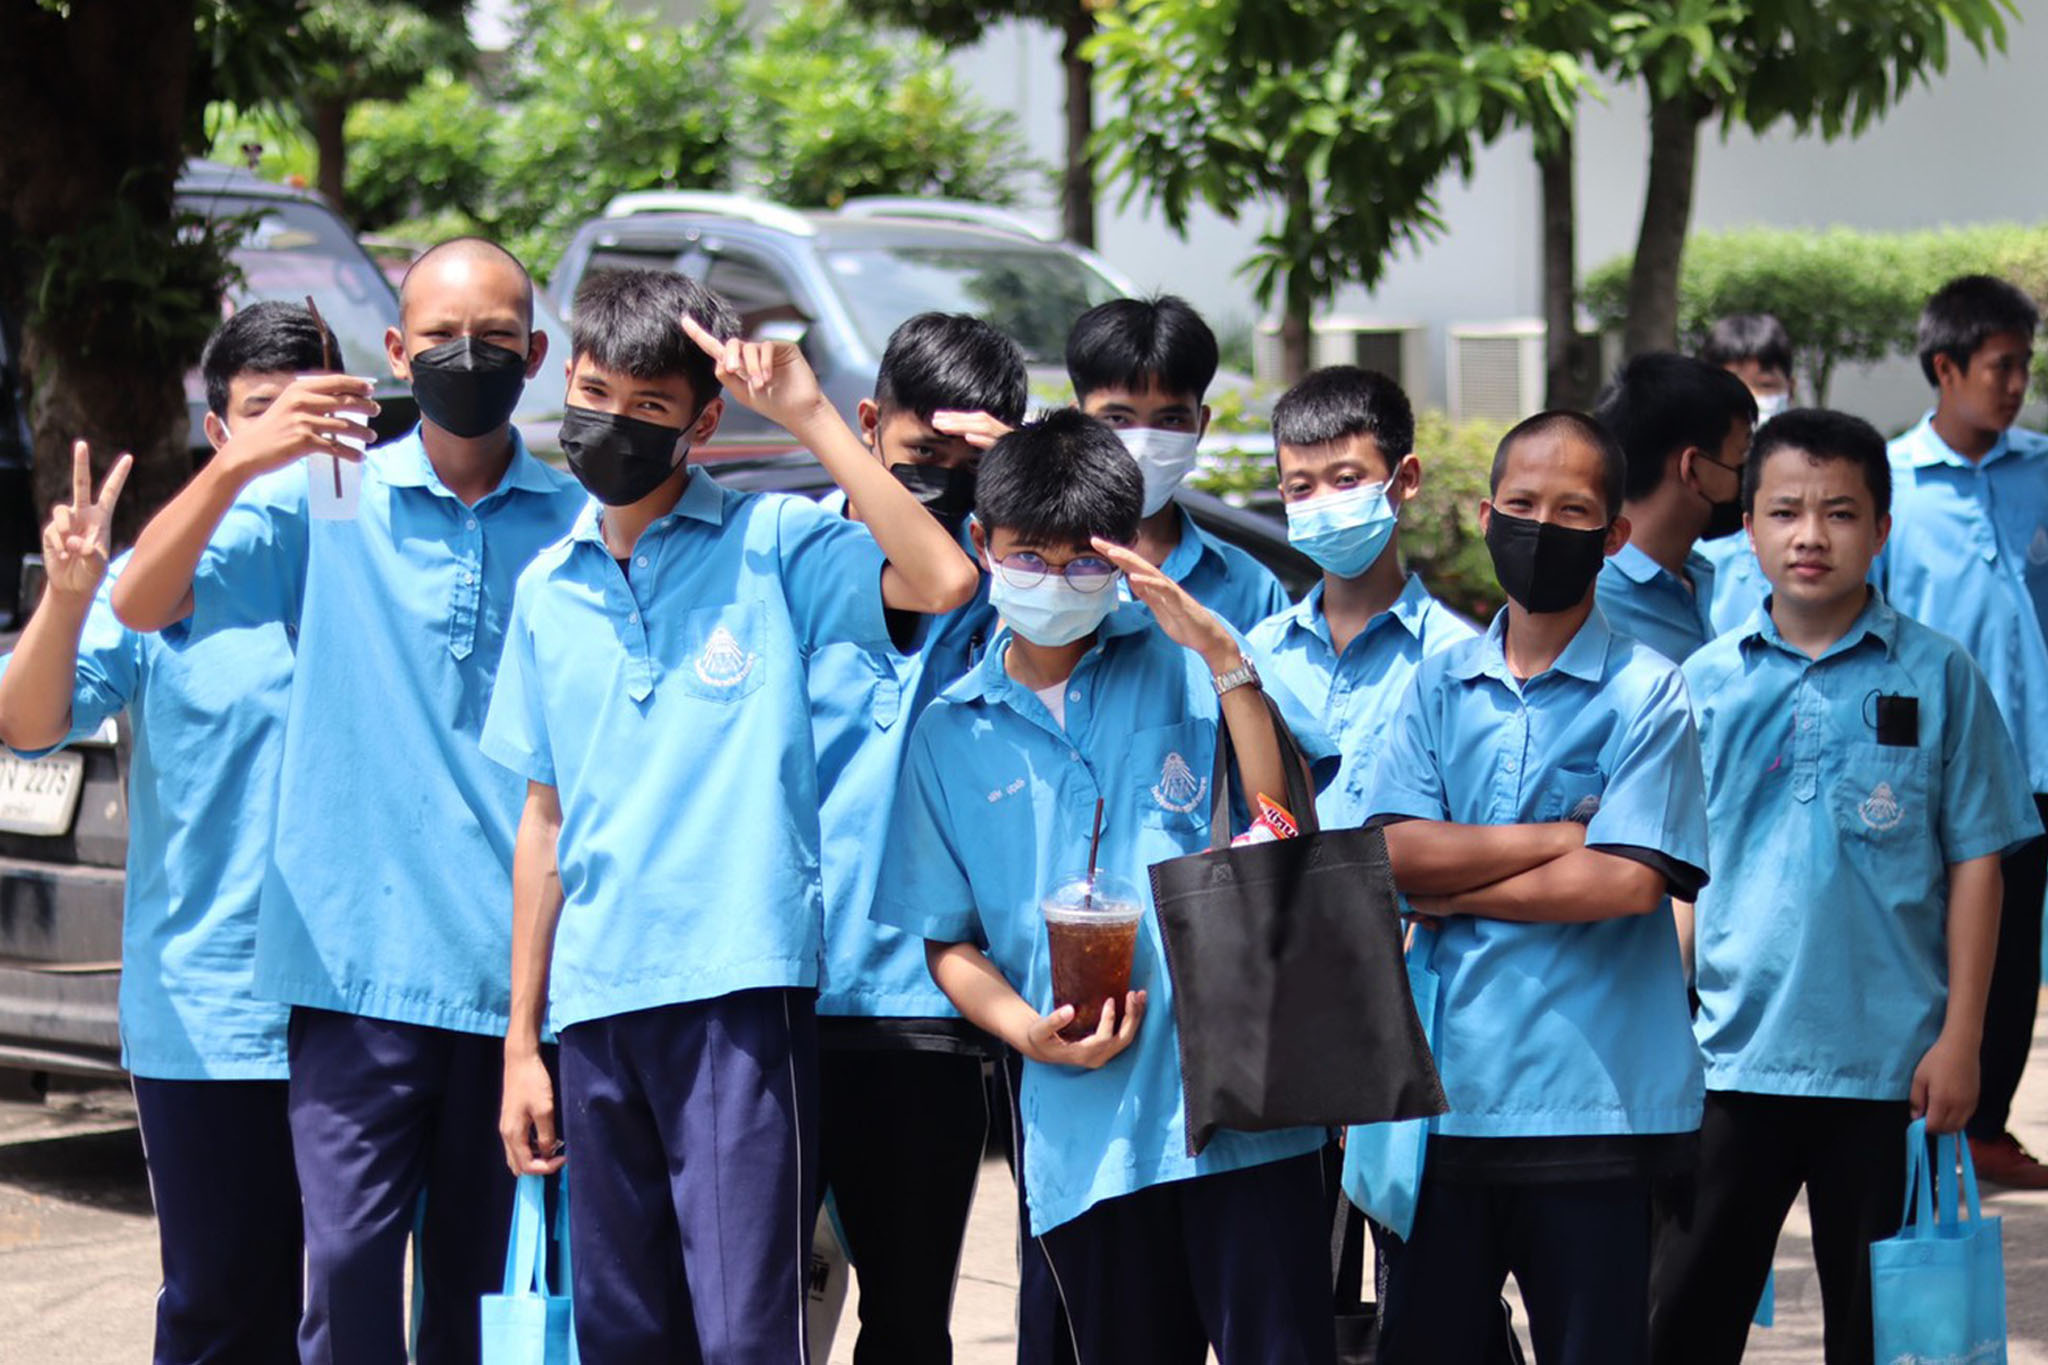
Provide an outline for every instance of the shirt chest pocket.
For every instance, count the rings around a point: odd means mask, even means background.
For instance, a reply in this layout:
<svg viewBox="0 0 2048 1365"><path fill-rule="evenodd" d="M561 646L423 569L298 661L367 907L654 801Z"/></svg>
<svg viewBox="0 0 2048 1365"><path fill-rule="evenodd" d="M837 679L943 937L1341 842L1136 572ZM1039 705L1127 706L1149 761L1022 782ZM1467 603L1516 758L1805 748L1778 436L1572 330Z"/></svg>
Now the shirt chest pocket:
<svg viewBox="0 0 2048 1365"><path fill-rule="evenodd" d="M1588 826L1601 809L1607 778L1595 768L1559 768L1551 774L1538 807L1540 822L1571 822Z"/></svg>
<svg viewBox="0 0 2048 1365"><path fill-rule="evenodd" d="M1928 753L1919 746L1889 746L1861 740L1840 750L1840 769L1831 789L1835 826L1852 840L1874 849L1894 851L1900 855L1934 848Z"/></svg>
<svg viewBox="0 0 2048 1365"><path fill-rule="evenodd" d="M763 608L759 602L751 601L692 610L684 616L674 675L685 691L703 700L728 703L741 700L760 688L768 665Z"/></svg>
<svg viewBox="0 0 2048 1365"><path fill-rule="evenodd" d="M1215 727L1203 722L1187 722L1179 725L1140 730L1134 734L1128 749L1125 770L1142 823L1180 833L1207 835L1214 798L1213 786Z"/></svg>

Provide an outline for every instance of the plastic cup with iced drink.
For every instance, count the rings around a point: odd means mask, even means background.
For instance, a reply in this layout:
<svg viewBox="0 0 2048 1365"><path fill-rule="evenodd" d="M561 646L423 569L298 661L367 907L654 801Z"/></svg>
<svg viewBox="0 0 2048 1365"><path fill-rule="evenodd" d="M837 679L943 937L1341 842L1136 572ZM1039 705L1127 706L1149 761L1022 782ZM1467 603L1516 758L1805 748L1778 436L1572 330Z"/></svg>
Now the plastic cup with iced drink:
<svg viewBox="0 0 2048 1365"><path fill-rule="evenodd" d="M1096 1032L1105 1003L1114 1011L1112 1018L1120 1024L1125 998L1129 990L1138 926L1145 910L1141 895L1128 881L1099 871L1092 877L1069 880L1041 900L1050 949L1054 1009L1072 1004L1076 1016L1059 1034L1066 1041L1079 1041Z"/></svg>

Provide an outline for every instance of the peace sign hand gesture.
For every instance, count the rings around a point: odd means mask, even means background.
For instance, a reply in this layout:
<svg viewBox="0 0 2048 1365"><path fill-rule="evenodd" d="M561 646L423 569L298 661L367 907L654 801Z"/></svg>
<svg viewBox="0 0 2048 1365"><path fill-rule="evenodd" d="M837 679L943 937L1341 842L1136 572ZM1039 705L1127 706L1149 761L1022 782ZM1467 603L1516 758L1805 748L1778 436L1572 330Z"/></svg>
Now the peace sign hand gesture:
<svg viewBox="0 0 2048 1365"><path fill-rule="evenodd" d="M96 501L92 497L89 446L85 440L77 440L73 449L73 499L55 506L43 535L43 558L49 593L82 600L91 599L105 575L110 555L114 506L132 468L132 456L123 453L109 472Z"/></svg>

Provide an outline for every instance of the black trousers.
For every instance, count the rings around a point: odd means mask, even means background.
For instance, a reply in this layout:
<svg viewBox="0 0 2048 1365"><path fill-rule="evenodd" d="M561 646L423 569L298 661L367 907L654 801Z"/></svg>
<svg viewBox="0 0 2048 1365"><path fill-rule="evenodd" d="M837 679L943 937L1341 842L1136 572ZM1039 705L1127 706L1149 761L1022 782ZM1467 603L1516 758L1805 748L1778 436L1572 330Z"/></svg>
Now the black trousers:
<svg viewBox="0 0 2048 1365"><path fill-rule="evenodd" d="M1660 1201L1652 1276L1651 1333L1653 1365L1733 1365L1740 1360L1783 1224L1801 1185L1807 1190L1816 1265L1822 1292L1826 1365L1870 1365L1873 1353L1868 1247L1900 1229L1905 1172L1904 1133L1910 1117L1906 1103L1713 1092L1707 1093L1699 1166L1689 1189L1681 1185Z"/></svg>
<svg viewBox="0 0 2048 1365"><path fill-rule="evenodd" d="M903 1050L827 1049L821 1053L821 1177L830 1194L859 1285L859 1329L852 1354L856 1365L945 1365L952 1360L950 1315L964 1235L990 1123L990 1106L979 1057Z"/></svg>
<svg viewBox="0 0 2048 1365"><path fill-rule="evenodd" d="M156 1305L155 1365L273 1365L294 1360L302 1300L303 1237L300 1198L288 1114L285 1081L155 1080L136 1077L133 1082L160 1243L163 1279Z"/></svg>
<svg viewBox="0 0 2048 1365"><path fill-rule="evenodd" d="M1255 1166L1160 1184L1103 1201L1039 1238L1068 1314L1080 1365L1201 1365L1213 1344L1220 1365L1335 1365L1334 1318L1330 1288L1330 1216L1333 1195L1324 1182L1321 1154L1311 1153Z"/></svg>
<svg viewBox="0 0 2048 1365"><path fill-rule="evenodd" d="M1648 1357L1647 1307L1651 1227L1651 1183L1647 1177L1548 1183L1461 1182L1425 1175L1414 1228L1390 1267L1377 1360L1380 1365L1485 1365L1501 1350L1500 1294L1510 1273L1523 1294L1537 1365L1643 1365Z"/></svg>
<svg viewBox="0 0 2048 1365"><path fill-rule="evenodd" d="M1969 1137L1993 1141L2007 1129L2012 1101L2023 1075L2031 1047L2042 977L2043 898L2048 891L2048 840L2036 839L2002 861L2004 883L2000 928L1994 970L1989 992L1980 1055L1980 1094L1978 1106L1967 1127ZM2048 796L2037 794L2034 800L2044 822L2048 824Z"/></svg>

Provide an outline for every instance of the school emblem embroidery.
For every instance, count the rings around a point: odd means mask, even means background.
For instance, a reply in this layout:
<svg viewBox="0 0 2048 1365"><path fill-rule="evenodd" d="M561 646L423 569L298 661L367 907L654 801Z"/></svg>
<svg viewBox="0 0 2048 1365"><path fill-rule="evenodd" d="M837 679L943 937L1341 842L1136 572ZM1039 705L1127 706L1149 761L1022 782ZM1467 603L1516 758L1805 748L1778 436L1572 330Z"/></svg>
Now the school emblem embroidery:
<svg viewBox="0 0 2048 1365"><path fill-rule="evenodd" d="M1163 763L1160 780L1150 791L1160 808L1184 814L1192 812L1204 799L1208 791L1208 779L1197 775L1178 752L1170 752Z"/></svg>
<svg viewBox="0 0 2048 1365"><path fill-rule="evenodd" d="M1589 795L1579 800L1566 817L1567 821L1587 825L1598 813L1602 805L1601 797L1597 795Z"/></svg>
<svg viewBox="0 0 2048 1365"><path fill-rule="evenodd" d="M757 660L757 656L743 650L736 638L724 625L716 627L694 665L697 676L707 685L720 688L734 688L747 677Z"/></svg>
<svg viewBox="0 0 2048 1365"><path fill-rule="evenodd" d="M1888 783L1880 782L1865 801L1859 805L1858 812L1865 826L1876 831L1888 831L1896 827L1903 819L1904 811Z"/></svg>

